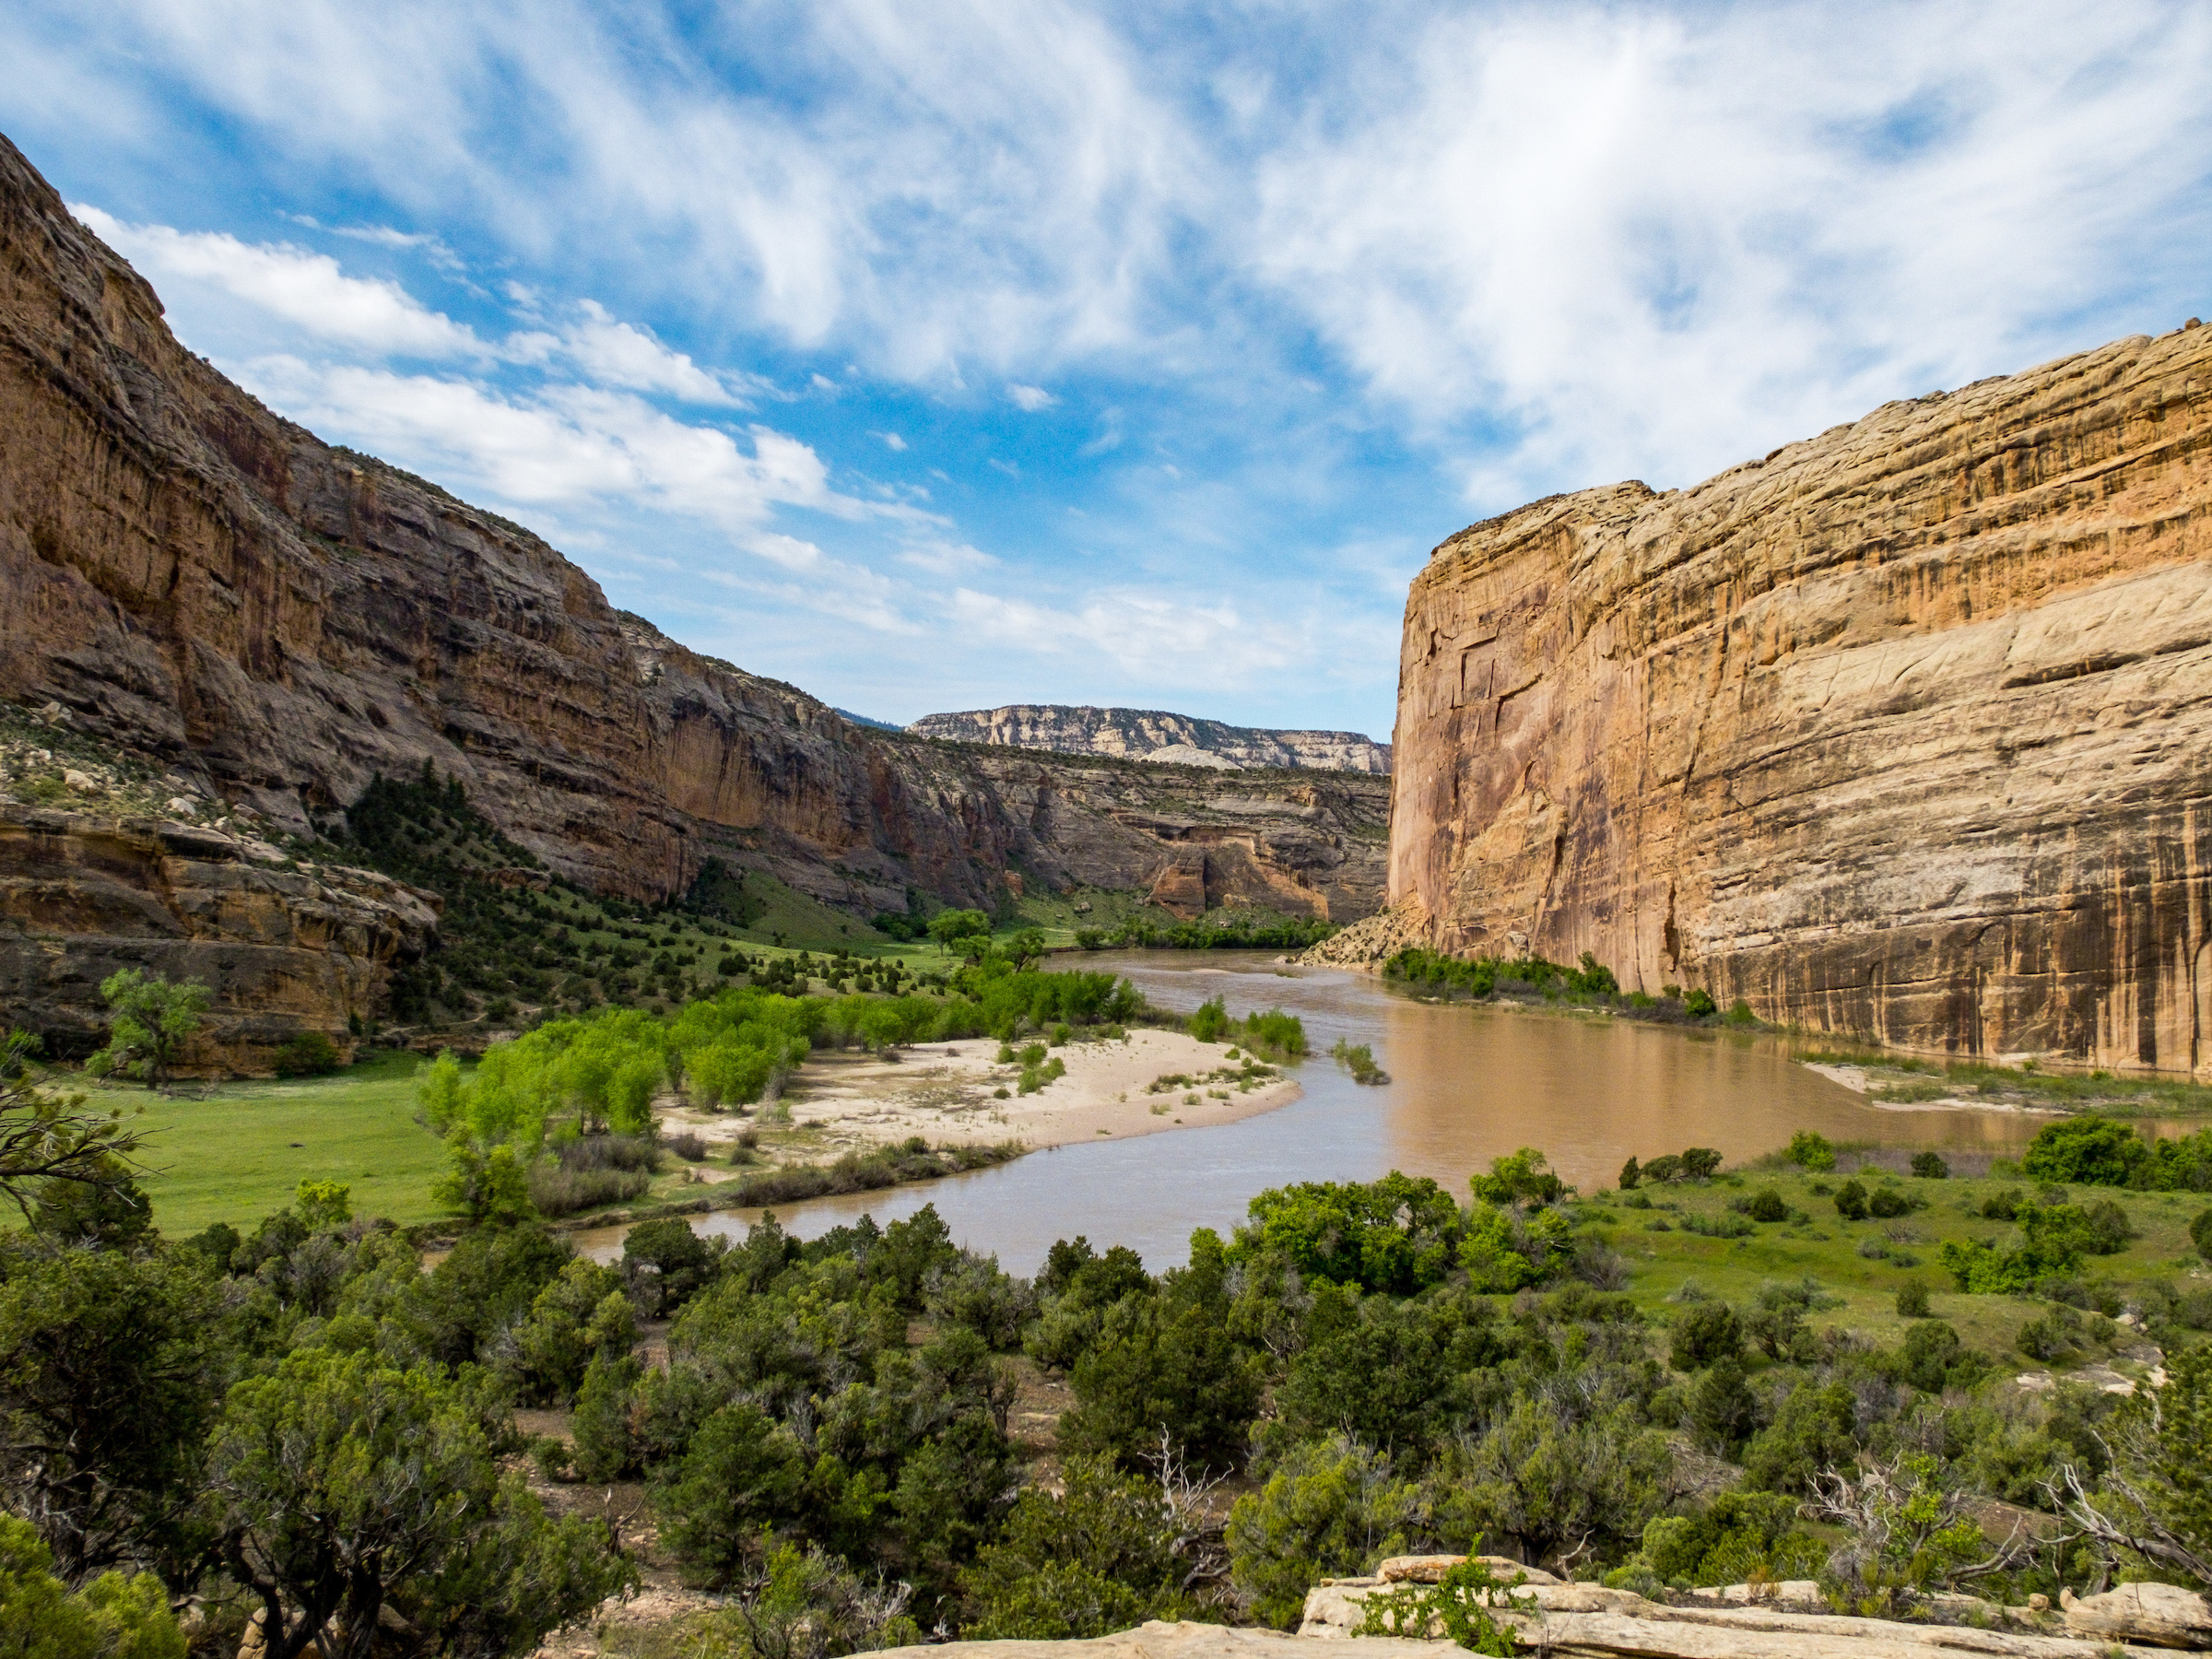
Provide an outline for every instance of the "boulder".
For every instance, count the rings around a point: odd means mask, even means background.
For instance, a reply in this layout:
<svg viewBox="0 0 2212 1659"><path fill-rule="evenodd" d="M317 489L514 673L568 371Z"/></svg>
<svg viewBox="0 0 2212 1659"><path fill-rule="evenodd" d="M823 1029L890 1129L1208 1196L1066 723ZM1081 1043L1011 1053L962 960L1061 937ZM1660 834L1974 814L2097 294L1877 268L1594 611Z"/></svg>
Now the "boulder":
<svg viewBox="0 0 2212 1659"><path fill-rule="evenodd" d="M2100 1594L2077 1598L2069 1591L2061 1592L2061 1606L2066 1629L2082 1636L2185 1650L2212 1649L2212 1607L2201 1594L2175 1585L2146 1583L2125 1584Z"/></svg>

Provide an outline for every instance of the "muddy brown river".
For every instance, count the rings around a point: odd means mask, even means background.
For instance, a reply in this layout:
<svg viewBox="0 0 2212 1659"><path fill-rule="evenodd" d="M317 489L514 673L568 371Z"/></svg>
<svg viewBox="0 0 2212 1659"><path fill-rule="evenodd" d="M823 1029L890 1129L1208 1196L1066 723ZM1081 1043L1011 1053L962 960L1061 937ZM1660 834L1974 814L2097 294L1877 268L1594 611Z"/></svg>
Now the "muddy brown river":
<svg viewBox="0 0 2212 1659"><path fill-rule="evenodd" d="M1587 1190L1610 1183L1629 1155L1647 1159L1694 1145L1718 1148L1731 1162L1782 1147L1797 1129L1900 1146L2000 1149L2022 1146L2044 1119L2003 1112L1880 1108L1789 1058L1799 1043L1768 1035L1698 1031L1549 1012L1430 1003L1373 976L1334 970L1283 967L1265 952L1104 952L1081 963L1126 974L1157 1006L1184 1012L1218 994L1233 1015L1276 1006L1300 1016L1313 1053L1292 1071L1305 1091L1293 1104L1235 1123L1037 1152L1003 1166L923 1185L792 1206L776 1212L785 1227L803 1238L869 1213L884 1223L934 1203L960 1243L994 1254L1010 1272L1033 1273L1054 1240L1084 1233L1096 1245L1127 1243L1155 1270L1182 1262L1193 1228L1233 1229L1259 1191L1293 1182L1373 1179L1394 1169L1431 1177L1464 1196L1467 1176L1524 1145L1542 1148L1567 1180ZM1339 1038L1370 1045L1392 1081L1380 1087L1358 1086L1326 1053ZM693 1218L700 1232L742 1235L758 1212L731 1211ZM579 1234L579 1246L603 1258L620 1252L618 1229Z"/></svg>

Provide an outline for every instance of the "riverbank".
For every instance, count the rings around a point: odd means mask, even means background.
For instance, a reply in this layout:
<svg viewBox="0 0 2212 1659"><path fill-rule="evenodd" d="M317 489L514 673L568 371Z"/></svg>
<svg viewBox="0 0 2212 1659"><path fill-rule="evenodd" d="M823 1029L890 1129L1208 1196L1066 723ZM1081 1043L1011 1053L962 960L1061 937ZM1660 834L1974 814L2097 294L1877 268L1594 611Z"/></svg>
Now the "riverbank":
<svg viewBox="0 0 2212 1659"><path fill-rule="evenodd" d="M1289 1104L1303 1093L1300 1084L1271 1065L1248 1066L1231 1044L1203 1042L1182 1032L1136 1027L1120 1038L1068 1042L1048 1052L1065 1070L1031 1094L1020 1094L1021 1064L1000 1061L1002 1044L984 1037L875 1053L860 1051L817 1051L792 1080L778 1106L746 1116L705 1111L669 1101L659 1113L663 1137L690 1131L709 1144L710 1159L697 1168L701 1180L717 1183L742 1179L756 1171L726 1162L741 1134L755 1133L765 1161L779 1165L824 1161L846 1153L898 1145L918 1135L935 1147L1017 1143L1032 1149L1151 1135L1180 1127L1229 1124Z"/></svg>

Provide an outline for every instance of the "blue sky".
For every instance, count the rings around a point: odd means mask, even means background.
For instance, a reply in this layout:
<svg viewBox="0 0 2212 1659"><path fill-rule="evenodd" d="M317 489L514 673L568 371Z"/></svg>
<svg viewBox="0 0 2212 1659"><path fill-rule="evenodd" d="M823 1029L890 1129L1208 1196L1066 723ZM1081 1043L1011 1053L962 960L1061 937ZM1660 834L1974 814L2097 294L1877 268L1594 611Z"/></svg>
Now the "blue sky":
<svg viewBox="0 0 2212 1659"><path fill-rule="evenodd" d="M2212 312L2212 13L2200 4L1442 5L653 4L20 0L0 13L0 127L158 288L182 338L281 411L538 528L629 606L690 644L883 719L1017 700L1133 703L1257 724L1389 731L1404 588L1432 545L1468 523L1547 493L1632 477L1677 487L1878 406Z"/></svg>

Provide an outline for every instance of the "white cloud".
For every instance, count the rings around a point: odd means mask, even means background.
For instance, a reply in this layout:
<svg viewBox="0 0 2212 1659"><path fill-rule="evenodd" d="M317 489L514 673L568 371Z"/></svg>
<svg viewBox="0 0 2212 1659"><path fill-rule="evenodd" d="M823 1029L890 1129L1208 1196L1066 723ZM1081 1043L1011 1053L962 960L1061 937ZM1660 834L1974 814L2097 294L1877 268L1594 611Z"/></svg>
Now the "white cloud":
<svg viewBox="0 0 2212 1659"><path fill-rule="evenodd" d="M71 210L81 222L125 255L159 288L173 279L207 284L320 338L383 355L436 359L485 355L487 347L469 328L423 306L393 281L347 276L333 257L282 244L250 244L220 232L184 232L167 226L127 224L94 206L73 204Z"/></svg>
<svg viewBox="0 0 2212 1659"><path fill-rule="evenodd" d="M1287 302L1307 312L1361 382L1433 432L1478 418L1482 453L1467 461L1474 496L1503 505L1543 488L1641 473L1677 484L1888 400L2025 364L2103 334L2068 320L2088 297L2141 280L2139 244L2210 230L2202 186L2212 139L2212 14L2192 7L2049 0L2038 6L1854 6L1848 23L1822 7L1682 13L1567 9L1443 15L1371 55L1259 170L1253 263Z"/></svg>
<svg viewBox="0 0 2212 1659"><path fill-rule="evenodd" d="M1194 604L1150 591L1118 589L1096 592L1067 609L963 587L954 590L947 609L960 631L1044 656L1101 658L1126 683L1210 690L1246 688L1255 677L1278 674L1311 656L1322 639L1317 624L1244 615L1234 604Z"/></svg>
<svg viewBox="0 0 2212 1659"><path fill-rule="evenodd" d="M895 555L898 562L937 576L956 576L995 566L1001 561L970 544L934 540L907 546Z"/></svg>
<svg viewBox="0 0 2212 1659"><path fill-rule="evenodd" d="M1053 406L1060 400L1048 391L1036 386L1011 382L1006 389L1007 395L1014 404L1026 412L1035 413Z"/></svg>
<svg viewBox="0 0 2212 1659"><path fill-rule="evenodd" d="M566 331L561 343L568 356L594 382L647 392L662 392L695 404L728 404L735 401L721 380L698 366L688 355L671 350L644 330L617 320L598 302L587 300L581 302L582 321Z"/></svg>
<svg viewBox="0 0 2212 1659"><path fill-rule="evenodd" d="M317 365L276 356L241 365L234 371L244 384L294 418L463 488L479 488L517 506L620 505L678 514L746 536L745 545L781 563L804 562L803 544L765 527L778 508L797 506L852 519L881 511L831 491L825 465L808 445L759 425L748 429L750 451L721 428L685 425L630 394L558 385L531 397L504 395L470 382L352 365Z"/></svg>
<svg viewBox="0 0 2212 1659"><path fill-rule="evenodd" d="M909 449L909 442L897 431L886 430L871 434L881 440L892 453L903 453Z"/></svg>

